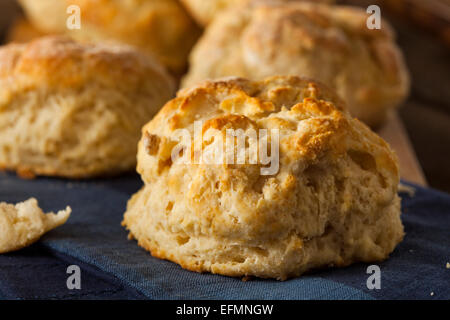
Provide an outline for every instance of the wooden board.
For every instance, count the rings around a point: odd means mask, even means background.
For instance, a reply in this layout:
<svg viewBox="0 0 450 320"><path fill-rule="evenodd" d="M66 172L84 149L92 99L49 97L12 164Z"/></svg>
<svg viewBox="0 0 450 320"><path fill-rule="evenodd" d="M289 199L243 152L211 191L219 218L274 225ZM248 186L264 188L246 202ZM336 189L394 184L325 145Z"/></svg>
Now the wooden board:
<svg viewBox="0 0 450 320"><path fill-rule="evenodd" d="M390 117L386 123L378 132L391 146L396 152L399 159L400 169L400 174L402 179L421 185L426 186L427 182L406 131L404 126L397 112Z"/></svg>

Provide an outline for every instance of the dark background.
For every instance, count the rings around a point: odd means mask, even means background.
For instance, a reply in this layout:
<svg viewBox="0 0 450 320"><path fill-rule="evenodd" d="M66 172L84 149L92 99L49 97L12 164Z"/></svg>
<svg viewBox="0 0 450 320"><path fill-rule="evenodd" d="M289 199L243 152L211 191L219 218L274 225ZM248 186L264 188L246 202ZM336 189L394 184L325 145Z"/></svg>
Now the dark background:
<svg viewBox="0 0 450 320"><path fill-rule="evenodd" d="M430 4L434 2L440 2L450 13L450 0L370 0L343 0L339 2L357 4L367 7L368 4L380 4L382 17L391 22L397 32L397 41L403 51L412 79L412 85L410 97L400 110L400 115L404 123L420 163L430 186L450 193L450 50L450 27L437 18L425 16L425 10L409 4ZM0 13L11 12L20 14L20 10L13 0L0 0ZM0 20L0 41L6 36L8 23L14 20L14 14L10 14ZM396 11L399 7L401 3L401 10ZM444 17L446 13L442 10Z"/></svg>

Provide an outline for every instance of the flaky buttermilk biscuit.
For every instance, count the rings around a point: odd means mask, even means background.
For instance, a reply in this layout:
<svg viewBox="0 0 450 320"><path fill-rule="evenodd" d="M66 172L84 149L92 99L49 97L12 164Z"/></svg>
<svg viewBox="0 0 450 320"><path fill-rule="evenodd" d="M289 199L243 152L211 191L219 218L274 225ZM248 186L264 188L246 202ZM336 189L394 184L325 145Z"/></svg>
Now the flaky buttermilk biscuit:
<svg viewBox="0 0 450 320"><path fill-rule="evenodd" d="M371 262L386 259L403 237L403 228L400 218L400 199L397 194L399 179L397 159L387 143L362 123L350 116L337 96L325 87L315 82L294 77L274 77L259 81L233 79L206 82L180 92L177 97L165 105L155 118L144 127L138 153L138 168L145 185L129 202L123 223L140 245L156 257L173 261L192 271L214 273L231 276L253 276L283 280L311 269L329 266L345 266L357 261ZM261 175L262 164L210 164L173 161L173 150L177 145L179 128L188 130L193 138L181 149L192 159L196 157L195 144L206 154L211 151L212 141L207 139L199 142L194 133L196 121L202 122L201 131L204 137L214 128L216 133L213 139L226 135L227 129L279 130L279 170L269 175Z"/></svg>
<svg viewBox="0 0 450 320"><path fill-rule="evenodd" d="M37 27L41 27L45 32L64 32L78 40L87 41L116 41L135 46L141 50L155 56L174 73L180 74L185 70L188 53L199 36L199 29L177 0L44 0L21 0L24 10ZM66 11L68 7L76 5L80 9L81 21L80 29L67 29L66 24L69 15Z"/></svg>
<svg viewBox="0 0 450 320"><path fill-rule="evenodd" d="M114 174L129 170L135 166L137 145L140 135L140 128L172 97L173 81L159 64L130 47L124 46L100 44L80 44L66 38L54 37L47 37L25 44L11 44L0 49L0 167L16 171L26 175L51 175L78 178Z"/></svg>
<svg viewBox="0 0 450 320"><path fill-rule="evenodd" d="M317 4L292 2L288 4L252 4L243 9L231 10L217 17L209 27L192 52L190 58L190 70L182 83L186 88L201 80L218 78L226 76L239 76L256 79L274 75L295 75L313 78L333 87L346 102L351 113L359 119L373 127L381 125L389 112L400 105L409 91L409 79L402 55L395 43L393 33L388 23L382 20L381 30L369 30L366 25L368 16L364 10L354 7L321 5Z"/></svg>

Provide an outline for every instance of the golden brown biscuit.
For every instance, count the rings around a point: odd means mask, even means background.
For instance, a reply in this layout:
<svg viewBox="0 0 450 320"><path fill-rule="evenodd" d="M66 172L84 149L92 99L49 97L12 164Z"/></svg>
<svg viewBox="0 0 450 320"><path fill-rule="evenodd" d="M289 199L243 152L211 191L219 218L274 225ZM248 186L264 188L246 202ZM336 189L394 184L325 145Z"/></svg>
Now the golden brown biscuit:
<svg viewBox="0 0 450 320"><path fill-rule="evenodd" d="M268 0L203 0L180 0L186 7L199 24L205 26L209 24L213 19L217 15L222 12L228 9L233 8L240 6L249 2L268 2ZM335 0L276 0L280 2L307 1L316 2L327 3L331 3ZM270 0L274 2L275 0Z"/></svg>
<svg viewBox="0 0 450 320"><path fill-rule="evenodd" d="M18 0L18 1L24 9L27 16L35 27L42 32L47 33L63 33L66 29L66 20L68 16L66 12L68 4L72 0Z"/></svg>
<svg viewBox="0 0 450 320"><path fill-rule="evenodd" d="M296 75L309 77L320 81L334 88L347 103L352 114L371 126L380 125L388 113L402 102L407 95L409 88L409 79L402 55L395 43L393 33L388 23L383 21L381 30L369 30L366 26L367 14L361 9L354 7L321 5L308 3L292 3L288 4L263 4L248 6L246 10L232 10L219 16L207 29L204 35L193 50L190 57L190 70L183 82L183 86L190 86L201 80L218 78L225 76L240 76L258 79L273 75Z"/></svg>
<svg viewBox="0 0 450 320"><path fill-rule="evenodd" d="M60 211L56 214L52 212L45 214L39 207L36 199L32 198L28 200L14 205L1 202L0 205L0 254L18 250L30 245L38 240L43 235L47 232L65 223L69 217L72 209L68 206L64 211Z"/></svg>
<svg viewBox="0 0 450 320"><path fill-rule="evenodd" d="M294 77L274 77L257 82L241 79L206 82L180 92L177 97L165 105L155 118L144 127L138 153L138 168L145 185L129 202L123 223L140 245L151 252L153 256L173 261L192 271L216 273L231 276L253 276L283 280L289 277L297 276L310 269L331 266L345 266L357 261L371 262L386 259L403 237L403 228L400 218L400 199L397 194L399 179L397 158L386 142L362 123L348 114L335 94L319 83ZM225 140L231 129L242 129L250 138L252 129L262 137L265 128L269 133L269 149L271 155L279 153L278 171L262 175L262 170L268 166L267 162L232 164L228 162L212 164L197 159L199 154L209 155L216 147L216 141ZM180 129L188 133L191 138L180 141ZM273 144L278 129L279 147ZM195 134L195 126L204 136ZM247 138L248 146L253 145Z"/></svg>
<svg viewBox="0 0 450 320"><path fill-rule="evenodd" d="M26 12L35 22L37 26L45 25L49 20L54 20L56 26L49 26L43 30L58 32L62 30L79 40L96 41L106 40L123 42L137 47L144 51L154 55L173 72L178 74L185 70L188 55L190 50L199 36L199 29L176 0L133 0L129 1L117 0L48 0L42 1L28 0L21 0ZM81 30L67 30L66 25L66 20L69 16L66 12L68 5L78 5L81 13ZM46 8L47 3L52 4L53 10L45 14L41 14Z"/></svg>
<svg viewBox="0 0 450 320"><path fill-rule="evenodd" d="M59 37L45 37L27 44L11 44L0 49L0 167L16 171L23 175L51 175L80 178L114 174L132 169L136 162L135 156L141 128L172 96L174 88L173 82L160 64L128 46L101 44L80 44L68 39Z"/></svg>

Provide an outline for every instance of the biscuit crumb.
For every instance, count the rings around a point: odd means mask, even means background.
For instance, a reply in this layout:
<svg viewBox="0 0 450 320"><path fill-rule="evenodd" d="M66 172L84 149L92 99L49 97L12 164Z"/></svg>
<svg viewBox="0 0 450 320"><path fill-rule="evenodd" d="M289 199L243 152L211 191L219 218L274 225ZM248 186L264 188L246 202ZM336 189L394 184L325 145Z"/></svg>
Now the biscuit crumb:
<svg viewBox="0 0 450 320"><path fill-rule="evenodd" d="M36 178L36 174L31 170L27 168L18 168L16 171L17 175L21 178L29 180L32 180Z"/></svg>
<svg viewBox="0 0 450 320"><path fill-rule="evenodd" d="M406 194L410 197L414 197L415 195L416 189L410 186L408 186L402 183L400 183L398 187L398 193L404 193Z"/></svg>
<svg viewBox="0 0 450 320"><path fill-rule="evenodd" d="M0 203L0 254L18 250L30 245L35 242L43 235L47 232L65 223L69 217L72 209L69 207L55 214L53 212L46 214L39 207L36 199L32 198L28 200L14 205L3 202Z"/></svg>

